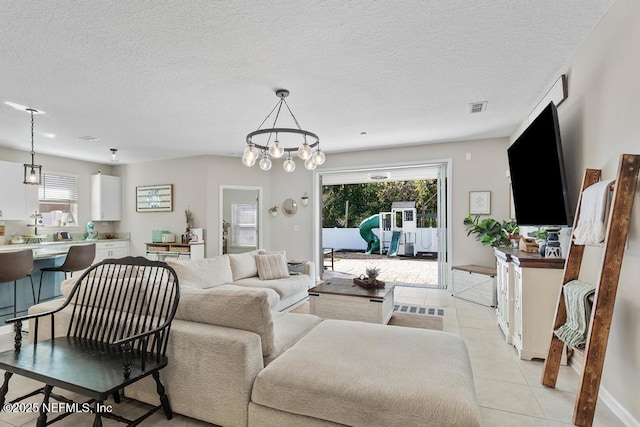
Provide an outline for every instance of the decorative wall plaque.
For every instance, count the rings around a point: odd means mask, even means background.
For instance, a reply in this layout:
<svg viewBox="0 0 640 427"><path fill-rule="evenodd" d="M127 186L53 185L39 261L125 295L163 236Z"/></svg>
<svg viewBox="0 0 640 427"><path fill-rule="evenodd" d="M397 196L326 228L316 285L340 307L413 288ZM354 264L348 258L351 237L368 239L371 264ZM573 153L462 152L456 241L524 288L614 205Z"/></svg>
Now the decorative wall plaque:
<svg viewBox="0 0 640 427"><path fill-rule="evenodd" d="M166 185L162 185L142 186L136 187L136 212L152 212L171 211L173 210L172 189L172 184L168 184Z"/></svg>

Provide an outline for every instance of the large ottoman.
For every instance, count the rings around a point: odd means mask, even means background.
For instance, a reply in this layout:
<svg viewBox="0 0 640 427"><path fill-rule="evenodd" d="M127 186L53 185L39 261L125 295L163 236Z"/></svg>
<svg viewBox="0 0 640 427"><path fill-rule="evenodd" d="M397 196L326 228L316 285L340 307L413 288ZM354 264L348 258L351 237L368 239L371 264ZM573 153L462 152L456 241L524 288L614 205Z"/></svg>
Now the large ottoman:
<svg viewBox="0 0 640 427"><path fill-rule="evenodd" d="M261 371L254 383L249 410L249 426L368 426L431 426L438 427L457 426L472 427L481 425L480 416L467 349L460 337L449 333L420 329L337 320L325 320Z"/></svg>

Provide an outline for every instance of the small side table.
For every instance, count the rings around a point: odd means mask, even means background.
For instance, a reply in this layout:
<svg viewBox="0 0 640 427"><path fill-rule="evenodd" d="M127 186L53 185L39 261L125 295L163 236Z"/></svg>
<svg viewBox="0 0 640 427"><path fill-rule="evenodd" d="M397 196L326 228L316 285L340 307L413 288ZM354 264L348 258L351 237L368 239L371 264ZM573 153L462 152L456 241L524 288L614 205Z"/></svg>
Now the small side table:
<svg viewBox="0 0 640 427"><path fill-rule="evenodd" d="M331 268L332 272L334 269L334 248L323 248L323 260L326 255L330 255L331 264ZM325 266L323 261L323 268L326 269L328 268Z"/></svg>

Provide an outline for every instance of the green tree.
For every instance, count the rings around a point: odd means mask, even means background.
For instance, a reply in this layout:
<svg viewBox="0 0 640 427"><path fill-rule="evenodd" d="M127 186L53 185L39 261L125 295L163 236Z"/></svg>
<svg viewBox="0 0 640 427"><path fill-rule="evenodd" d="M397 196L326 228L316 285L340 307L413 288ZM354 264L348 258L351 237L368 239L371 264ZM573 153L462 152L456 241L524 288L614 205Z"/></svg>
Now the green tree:
<svg viewBox="0 0 640 427"><path fill-rule="evenodd" d="M396 181L379 183L329 185L323 187L323 227L357 227L361 221L377 213L390 211L393 202L402 201L415 201L417 212L425 214L436 212L437 204L437 180ZM347 212L347 201L348 203L348 215Z"/></svg>

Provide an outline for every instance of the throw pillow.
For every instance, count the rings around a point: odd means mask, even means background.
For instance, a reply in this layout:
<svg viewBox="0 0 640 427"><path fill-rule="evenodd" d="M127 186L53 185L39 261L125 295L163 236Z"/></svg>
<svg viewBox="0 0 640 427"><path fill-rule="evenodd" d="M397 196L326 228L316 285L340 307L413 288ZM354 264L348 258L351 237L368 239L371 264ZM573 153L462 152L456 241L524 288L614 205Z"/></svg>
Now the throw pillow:
<svg viewBox="0 0 640 427"><path fill-rule="evenodd" d="M261 254L255 256L258 271L258 275L261 280L267 280L287 278L289 277L289 272L285 256L282 254Z"/></svg>
<svg viewBox="0 0 640 427"><path fill-rule="evenodd" d="M256 276L258 275L256 263L254 256L259 253L259 250L253 250L253 251L237 254L229 254L230 264L233 276L233 281L236 281L245 278Z"/></svg>
<svg viewBox="0 0 640 427"><path fill-rule="evenodd" d="M221 255L213 257L196 260L182 260L166 259L166 263L175 270L180 282L188 283L192 287L196 287L205 289L218 286L232 282L232 272L228 255Z"/></svg>

